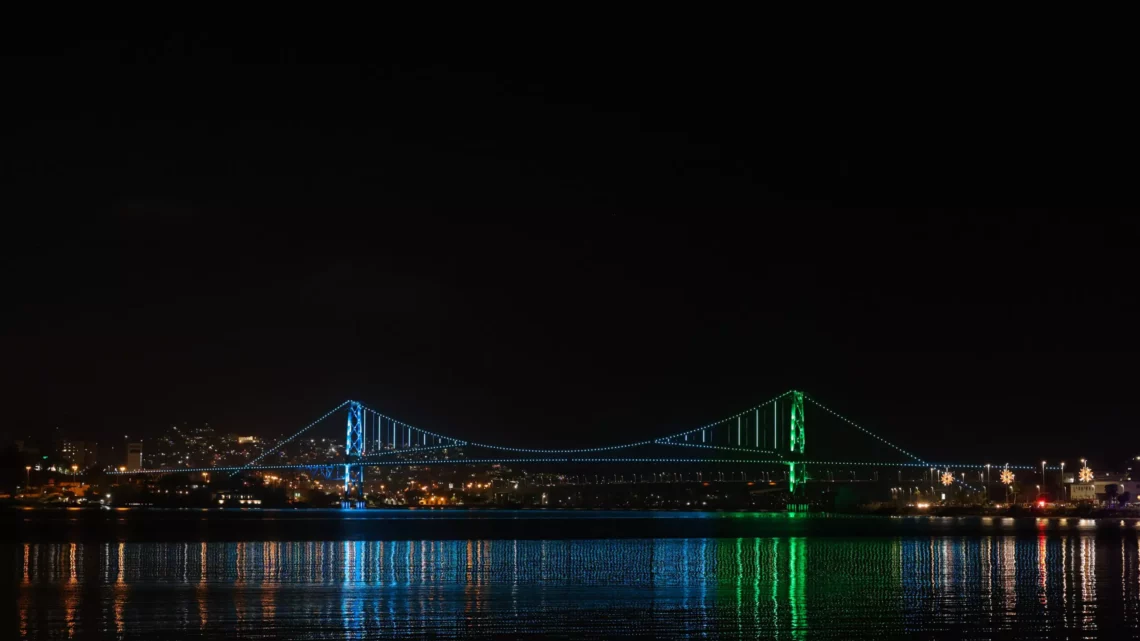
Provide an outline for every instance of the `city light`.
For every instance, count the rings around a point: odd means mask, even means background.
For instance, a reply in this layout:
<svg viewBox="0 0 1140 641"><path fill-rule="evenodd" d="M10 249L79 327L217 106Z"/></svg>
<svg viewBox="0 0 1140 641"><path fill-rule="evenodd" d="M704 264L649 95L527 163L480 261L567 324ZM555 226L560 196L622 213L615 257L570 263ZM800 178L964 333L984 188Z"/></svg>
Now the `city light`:
<svg viewBox="0 0 1140 641"><path fill-rule="evenodd" d="M264 445L245 447L215 446L193 439L185 425L173 440L160 438L146 469L104 468L111 474L165 474L178 464L178 472L197 472L205 482L214 471L250 474L245 485L272 487L324 488L362 493L370 487L373 493L384 474L392 486L423 494L406 500L428 505L486 501L512 502L511 492L535 486L534 481L498 476L498 466L535 464L745 464L801 467L790 476L785 469L783 482L794 486L804 470L814 475L822 467L821 480L837 472L850 474L852 480L861 480L865 473L877 481L880 468L898 468L899 483L904 482L904 469L917 476L919 469L930 482L931 497L938 482L946 488L957 484L970 490L956 495L947 490L941 495L964 498L981 495L981 490L968 484L972 473L990 483L991 464L926 462L806 396L812 405L841 420L845 432L850 426L911 459L886 462L805 459L802 449L785 458L786 447L779 452L758 447L749 436L760 433L757 410L798 392L789 391L749 410L697 428L654 439L598 447L560 448L531 448L469 442L425 431L381 414L354 401L347 401L296 433L279 440L263 439ZM338 442L340 438L299 438L303 434L348 405L361 415L358 431L362 441L355 450ZM446 476L422 476L420 472L396 479L401 468L448 466L491 465L493 479L452 481ZM1012 487L1015 471L1033 471L1036 465L1006 465L1001 471L1001 482ZM653 482L683 482L687 472L641 474L643 480L653 476ZM751 486L755 480L778 486L767 470L754 475L741 470L739 480ZM448 498L430 494L442 485L471 491ZM388 505L405 505L404 490L398 488L381 500ZM1050 467L1043 459L1040 470L1044 487L1047 471L1061 469L1063 482L1064 463ZM653 456L663 447L673 447L676 456ZM609 483L627 483L628 471L619 479L616 473ZM302 493L288 493L288 502L302 501ZM464 447L456 453L438 451L451 447ZM323 485L316 477L336 481ZM728 481L722 471L716 482ZM291 441L297 442L288 450L281 449ZM950 467L963 470L961 475L949 471ZM913 495L928 498L916 488ZM172 489L170 494L191 494ZM699 430L703 439L693 438Z"/></svg>
<svg viewBox="0 0 1140 641"><path fill-rule="evenodd" d="M1093 470L1088 467L1084 458L1081 463L1086 465L1079 470L1079 480L1084 483L1088 483L1092 481L1094 477Z"/></svg>
<svg viewBox="0 0 1140 641"><path fill-rule="evenodd" d="M1008 486L1014 482L1015 474L1007 467L1003 469L1000 475L1000 479L1002 483Z"/></svg>

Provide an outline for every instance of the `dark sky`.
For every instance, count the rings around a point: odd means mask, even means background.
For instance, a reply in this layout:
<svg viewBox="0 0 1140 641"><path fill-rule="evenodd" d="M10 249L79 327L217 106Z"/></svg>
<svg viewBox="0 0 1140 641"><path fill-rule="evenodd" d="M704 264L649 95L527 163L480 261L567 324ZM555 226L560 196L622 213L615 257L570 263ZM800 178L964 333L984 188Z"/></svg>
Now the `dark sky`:
<svg viewBox="0 0 1140 641"><path fill-rule="evenodd" d="M289 433L349 397L426 428L464 438L528 444L602 444L696 426L796 386L931 459L1024 460L1135 455L1137 322L1135 255L1140 228L1133 212L1098 209L1133 204L1134 163L1118 124L1127 111L1106 77L1047 58L965 58L948 49L917 60L892 47L824 50L802 43L744 41L729 50L705 42L587 44L481 55L481 48L403 52L348 36L268 41L164 32L145 38L23 43L3 60L11 108L5 139L2 338L3 432L16 437L56 427L105 439L155 432L173 422L209 422L228 432Z"/></svg>

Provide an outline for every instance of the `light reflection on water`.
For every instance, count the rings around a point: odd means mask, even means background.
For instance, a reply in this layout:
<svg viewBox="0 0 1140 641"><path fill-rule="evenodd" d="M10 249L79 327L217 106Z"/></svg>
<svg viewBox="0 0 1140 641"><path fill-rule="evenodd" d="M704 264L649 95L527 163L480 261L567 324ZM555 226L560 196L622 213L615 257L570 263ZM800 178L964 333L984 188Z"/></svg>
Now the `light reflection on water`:
<svg viewBox="0 0 1140 641"><path fill-rule="evenodd" d="M847 539L799 537L664 539L21 544L19 548L18 638L232 638L243 635L281 638L480 637L510 638L540 634L602 639L623 637L837 639L866 638L1140 638L1140 545L1134 536L1100 537L1042 531L1035 539L994 536Z"/></svg>

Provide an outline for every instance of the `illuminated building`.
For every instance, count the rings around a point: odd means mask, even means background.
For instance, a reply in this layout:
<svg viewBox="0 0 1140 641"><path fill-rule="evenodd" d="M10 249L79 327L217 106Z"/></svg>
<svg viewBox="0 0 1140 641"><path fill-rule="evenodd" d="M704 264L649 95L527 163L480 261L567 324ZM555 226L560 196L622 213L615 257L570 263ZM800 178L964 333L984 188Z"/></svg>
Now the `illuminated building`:
<svg viewBox="0 0 1140 641"><path fill-rule="evenodd" d="M62 457L67 463L81 467L84 467L84 461L85 445L83 441L75 441L64 439L62 443L60 451Z"/></svg>
<svg viewBox="0 0 1140 641"><path fill-rule="evenodd" d="M233 491L225 491L215 493L214 498L215 503L221 507L254 507L259 508L261 504L261 500L252 494Z"/></svg>
<svg viewBox="0 0 1140 641"><path fill-rule="evenodd" d="M128 471L135 471L143 468L142 461L143 444L140 442L135 442L127 444L127 455L126 466Z"/></svg>

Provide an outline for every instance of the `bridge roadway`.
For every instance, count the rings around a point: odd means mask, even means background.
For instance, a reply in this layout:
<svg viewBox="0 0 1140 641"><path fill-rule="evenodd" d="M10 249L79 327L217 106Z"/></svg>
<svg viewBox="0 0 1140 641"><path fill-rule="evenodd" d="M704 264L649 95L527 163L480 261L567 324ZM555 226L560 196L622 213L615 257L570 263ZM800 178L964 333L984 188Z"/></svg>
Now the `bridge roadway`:
<svg viewBox="0 0 1140 641"><path fill-rule="evenodd" d="M368 467L380 466L490 464L531 463L538 464L659 463L704 464L765 464L785 466L790 462L784 459L708 458L639 458L617 457L538 457L534 458L423 459L419 460L367 460L320 463L256 465L222 467L168 468L113 471L107 474L120 475L183 473L250 472L265 470L315 470L325 468L336 468L348 465ZM804 464L809 466L848 467L966 469L982 470L987 468L985 464L830 461L804 460ZM1039 470L1041 466L1023 465L1008 465L1010 470ZM1046 470L1059 470L1060 466L1047 466ZM1006 466L989 465L991 469L998 470Z"/></svg>
<svg viewBox="0 0 1140 641"><path fill-rule="evenodd" d="M929 462L894 444L797 390L790 390L754 407L707 425L662 437L637 442L590 448L566 449L534 449L470 442L423 430L384 415L356 401L346 401L244 465L224 467L189 467L112 471L113 475L228 472L232 474L265 470L308 470L330 476L337 470L343 471L347 490L350 477L362 477L364 467L500 464L632 464L764 465L787 466L792 488L804 467L880 468L940 470L1059 470L1060 466L964 464ZM815 460L805 457L805 402L834 417L844 425L878 441L879 445L890 448L910 461L886 462ZM345 408L347 412L345 456L342 460L317 463L285 464L260 464L262 460ZM633 454L634 448L662 446L708 452L710 457L614 456L619 452ZM490 450L487 455L472 457L407 459L400 457L459 447ZM779 437L780 407L785 408L787 435L782 446ZM772 431L771 450L766 438L770 424ZM969 487L962 475L952 481ZM369 453L369 445L383 450ZM765 417L771 409L771 424ZM499 456L498 451L513 454Z"/></svg>

